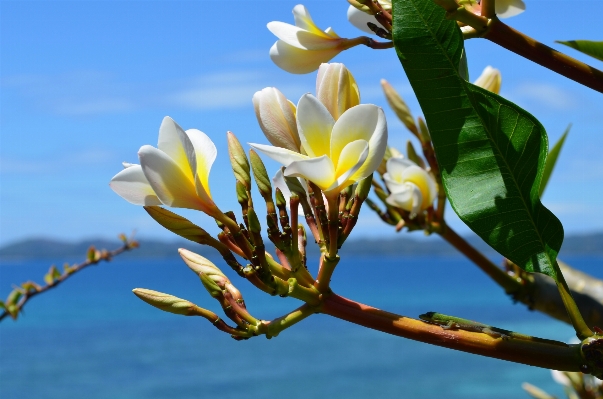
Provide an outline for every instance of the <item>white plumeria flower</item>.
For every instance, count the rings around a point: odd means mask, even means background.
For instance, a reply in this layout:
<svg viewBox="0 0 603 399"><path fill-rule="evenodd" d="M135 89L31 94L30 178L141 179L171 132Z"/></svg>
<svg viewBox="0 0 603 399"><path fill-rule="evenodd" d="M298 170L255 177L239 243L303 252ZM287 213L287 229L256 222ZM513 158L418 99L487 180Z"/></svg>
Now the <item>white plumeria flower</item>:
<svg viewBox="0 0 603 399"><path fill-rule="evenodd" d="M124 164L126 168L113 177L109 186L119 195L133 204L146 206L161 205L199 210L215 217L222 215L213 201L210 194L208 182L209 173L217 153L215 145L205 133L195 129L185 131L174 121L168 117L164 117L159 131L158 148L147 145L142 146L138 153L140 165L132 164Z"/></svg>
<svg viewBox="0 0 603 399"><path fill-rule="evenodd" d="M572 387L571 381L565 372L560 371L556 370L551 370L551 375L554 381L559 384L565 387Z"/></svg>
<svg viewBox="0 0 603 399"><path fill-rule="evenodd" d="M316 70L321 63L329 61L340 52L363 42L339 37L330 27L323 31L315 25L307 9L302 5L296 5L293 10L295 25L274 21L267 24L268 29L279 39L270 50L270 57L276 65L288 72L298 74L308 73Z"/></svg>
<svg viewBox="0 0 603 399"><path fill-rule="evenodd" d="M370 34L375 34L367 25L369 22L374 24L381 28L385 29L376 19L374 16L367 13L351 5L350 5L347 12L347 18L350 23L357 28L363 31ZM383 9L389 11L392 9L392 4L391 0L378 0Z"/></svg>
<svg viewBox="0 0 603 399"><path fill-rule="evenodd" d="M387 126L383 109L371 104L361 104L349 109L336 121L322 103L310 94L304 94L297 105L297 123L303 151L306 155L282 148L258 144L249 144L286 167L283 175L305 178L318 186L328 198L334 198L344 188L371 175L379 165L384 155L387 145Z"/></svg>
<svg viewBox="0 0 603 399"><path fill-rule="evenodd" d="M485 89L490 91L496 94L499 94L501 85L502 78L499 70L492 67L488 65L483 71L481 75L475 80L474 84Z"/></svg>
<svg viewBox="0 0 603 399"><path fill-rule="evenodd" d="M386 184L391 193L386 200L390 205L406 210L410 212L410 218L414 218L419 212L428 208L433 202L437 194L437 186L435 181L430 174L410 160L400 157L392 157L387 161L386 166L387 171L383 176Z"/></svg>
<svg viewBox="0 0 603 399"><path fill-rule="evenodd" d="M336 120L348 109L360 104L360 93L356 82L353 76L343 63L324 63L319 66L316 83L316 96L328 110L335 120Z"/></svg>
<svg viewBox="0 0 603 399"><path fill-rule="evenodd" d="M525 11L526 7L523 0L497 0L495 4L495 12L499 18L507 18L515 16Z"/></svg>
<svg viewBox="0 0 603 399"><path fill-rule="evenodd" d="M282 169L280 167L272 179L273 185L281 191L286 201L286 206L290 209L290 201L292 193L287 184L285 178L285 176ZM296 178L299 182L302 187L305 191L307 200L309 201L308 192L308 188L306 180L302 178ZM300 203L298 210L298 215L303 214L303 209Z"/></svg>
<svg viewBox="0 0 603 399"><path fill-rule="evenodd" d="M277 89L273 87L269 87L255 93L252 99L256 116L259 124L264 134L272 145L299 152L301 143L297 129L296 116L296 106L290 101Z"/></svg>

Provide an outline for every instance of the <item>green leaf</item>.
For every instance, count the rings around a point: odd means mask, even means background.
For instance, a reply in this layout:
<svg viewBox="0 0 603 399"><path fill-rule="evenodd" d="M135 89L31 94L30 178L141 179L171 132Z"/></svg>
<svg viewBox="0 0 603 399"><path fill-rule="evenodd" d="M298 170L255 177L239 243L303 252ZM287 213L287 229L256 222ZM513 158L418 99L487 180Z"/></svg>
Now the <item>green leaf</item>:
<svg viewBox="0 0 603 399"><path fill-rule="evenodd" d="M563 241L563 228L558 219L540 203L538 194L547 152L547 137L544 128L531 114L505 99L465 81L458 72L463 48L463 38L456 21L445 19L445 11L430 0L394 0L394 42L400 59L425 115L436 153L447 195L454 210L467 225L497 251L527 271L544 273L556 279L559 273L555 259Z"/></svg>
<svg viewBox="0 0 603 399"><path fill-rule="evenodd" d="M603 61L603 41L576 40L569 41L555 41L558 43L568 46L597 59Z"/></svg>
<svg viewBox="0 0 603 399"><path fill-rule="evenodd" d="M571 123L565 131L561 137L549 152L547 156L539 191L539 196L542 198L543 193L547 185L553 170L556 164L559 154L571 127Z"/></svg>
<svg viewBox="0 0 603 399"><path fill-rule="evenodd" d="M161 225L167 229L180 236L196 243L205 244L211 237L205 230L189 221L189 220L159 206L145 206L144 208L151 217Z"/></svg>

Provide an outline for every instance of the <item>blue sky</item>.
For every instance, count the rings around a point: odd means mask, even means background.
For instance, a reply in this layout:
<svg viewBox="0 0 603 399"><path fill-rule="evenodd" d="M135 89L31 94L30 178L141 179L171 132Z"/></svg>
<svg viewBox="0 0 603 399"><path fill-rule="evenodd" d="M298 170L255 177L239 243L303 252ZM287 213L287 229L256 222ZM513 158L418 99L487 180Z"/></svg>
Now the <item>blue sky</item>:
<svg viewBox="0 0 603 399"><path fill-rule="evenodd" d="M244 142L266 142L256 122L251 100L254 91L274 85L295 103L304 92L314 92L315 74L291 75L272 65L267 52L276 39L266 28L266 23L275 20L292 23L291 11L298 1L205 1L187 2L103 1L57 2L1 1L0 24L1 77L0 162L0 245L28 237L54 237L72 240L87 237L115 237L118 233L136 230L141 237L173 237L148 217L142 208L127 203L110 190L107 183L121 168L121 161L137 162L137 151L142 144L156 145L158 128L163 117L169 115L185 128L199 128L215 140L219 154L209 179L214 199L224 209L237 209L232 176L226 150L225 132L230 129ZM603 128L603 97L486 41L475 39L467 42L470 72L474 80L487 64L501 69L503 76L502 95L524 107L542 121L553 143L570 122L574 125L543 201L562 221L567 232L603 231L603 219L597 214L603 194ZM603 1L577 1L571 2L526 0L527 12L506 22L544 43L603 69L602 63L555 44L554 40L588 39L601 40L600 17L603 13ZM373 50L359 46L333 59L346 64L358 80L363 102L381 105L387 110L391 144L402 149L410 136L387 108L378 80L385 78L400 91L417 117L421 113L393 50ZM332 26L339 35L351 38L362 34L346 21L347 1L341 0L304 2L319 27ZM394 235L393 231L365 209L355 236ZM211 231L214 222L197 213L182 212ZM450 222L462 232L467 231L449 211ZM271 173L278 167L268 162Z"/></svg>

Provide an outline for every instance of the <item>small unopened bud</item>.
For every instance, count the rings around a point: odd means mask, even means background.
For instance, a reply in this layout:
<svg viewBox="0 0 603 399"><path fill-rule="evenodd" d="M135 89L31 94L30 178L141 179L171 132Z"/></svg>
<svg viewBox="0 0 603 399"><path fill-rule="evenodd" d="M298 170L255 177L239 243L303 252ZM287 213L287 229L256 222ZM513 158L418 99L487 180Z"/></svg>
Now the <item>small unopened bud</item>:
<svg viewBox="0 0 603 399"><path fill-rule="evenodd" d="M363 0L347 0L349 4L355 8L368 14L373 15L373 13L369 7L365 5Z"/></svg>
<svg viewBox="0 0 603 399"><path fill-rule="evenodd" d="M219 298L223 295L222 290L222 289L212 278L204 273L200 272L199 275L201 282L210 295L214 298Z"/></svg>
<svg viewBox="0 0 603 399"><path fill-rule="evenodd" d="M242 205L247 205L249 200L248 192L248 188L242 183L239 181L237 181L236 186L237 201Z"/></svg>
<svg viewBox="0 0 603 399"><path fill-rule="evenodd" d="M364 201L367 198L371 188L372 184L373 175L372 174L367 177L358 182L358 183L355 190L355 195L360 201Z"/></svg>
<svg viewBox="0 0 603 399"><path fill-rule="evenodd" d="M419 117L418 120L420 136L420 141L423 143L427 143L431 141L429 130L423 118Z"/></svg>
<svg viewBox="0 0 603 399"><path fill-rule="evenodd" d="M161 310L171 313L189 316L199 314L196 310L197 306L189 301L167 294L147 289L137 288L132 291L135 295L147 303Z"/></svg>
<svg viewBox="0 0 603 399"><path fill-rule="evenodd" d="M278 187L276 190L276 204L278 208L285 207L286 207L287 203L287 202L282 192Z"/></svg>
<svg viewBox="0 0 603 399"><path fill-rule="evenodd" d="M409 130L413 133L417 135L419 133L413 117L407 105L402 98L398 93L386 80L382 79L381 82L382 88L386 97L387 101L392 109L407 128Z"/></svg>
<svg viewBox="0 0 603 399"><path fill-rule="evenodd" d="M490 66L487 66L482 73L473 84L490 91L496 94L499 94L502 80L501 74L499 70L494 68Z"/></svg>
<svg viewBox="0 0 603 399"><path fill-rule="evenodd" d="M219 268L206 258L200 255L186 249L181 248L177 250L185 263L191 270L197 274L202 273L210 276L215 275L220 276L226 278Z"/></svg>
<svg viewBox="0 0 603 399"><path fill-rule="evenodd" d="M236 180L244 184L248 191L251 189L250 167L244 150L236 136L231 132L227 132L228 150L231 164Z"/></svg>
<svg viewBox="0 0 603 399"><path fill-rule="evenodd" d="M261 231L261 225L256 213L254 209L250 207L247 215L249 224L249 231L252 233L260 233Z"/></svg>
<svg viewBox="0 0 603 399"><path fill-rule="evenodd" d="M250 159L254 177L259 191L264 199L272 197L272 186L265 167L261 159L257 153L252 149L250 151Z"/></svg>
<svg viewBox="0 0 603 399"><path fill-rule="evenodd" d="M409 159L418 165L422 168L425 168L425 164L423 160L419 156L415 150L415 149L411 141L407 141L407 153L408 159Z"/></svg>

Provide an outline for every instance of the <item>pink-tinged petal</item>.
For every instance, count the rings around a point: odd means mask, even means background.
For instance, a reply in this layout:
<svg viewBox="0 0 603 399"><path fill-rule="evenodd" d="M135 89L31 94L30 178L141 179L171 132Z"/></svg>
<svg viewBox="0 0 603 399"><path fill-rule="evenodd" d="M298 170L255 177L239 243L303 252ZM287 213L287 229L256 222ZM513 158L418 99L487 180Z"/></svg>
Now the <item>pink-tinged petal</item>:
<svg viewBox="0 0 603 399"><path fill-rule="evenodd" d="M319 30L315 32L311 32L295 26L281 22L275 21L267 24L268 29L279 39L290 45L300 49L309 50L322 50L336 48L345 40L343 39L336 39Z"/></svg>
<svg viewBox="0 0 603 399"><path fill-rule="evenodd" d="M198 197L196 192L195 183L190 175L184 172L178 164L176 164L172 158L160 150L148 145L142 147L138 152L143 172L157 196L163 204L174 207L186 208L200 210L204 210L203 205Z"/></svg>
<svg viewBox="0 0 603 399"><path fill-rule="evenodd" d="M338 185L341 185L347 182L352 175L362 166L368 156L369 148L368 143L364 140L356 140L345 146L341 153L335 172L337 179Z"/></svg>
<svg viewBox="0 0 603 399"><path fill-rule="evenodd" d="M503 18L507 18L515 16L523 12L526 8L525 3L521 0L498 0L495 4L495 11L498 17Z"/></svg>
<svg viewBox="0 0 603 399"><path fill-rule="evenodd" d="M191 180L196 170L194 149L188 137L183 129L171 118L166 115L163 120L159 130L158 149L166 154L187 173L190 173Z"/></svg>
<svg viewBox="0 0 603 399"><path fill-rule="evenodd" d="M337 121L334 126L331 138L331 157L334 163L337 163L341 152L347 143L357 140L366 140L369 144L369 153L365 162L351 178L352 180L357 181L367 177L375 171L382 161L387 147L387 125L384 112L381 108L371 104L362 104L346 110Z"/></svg>
<svg viewBox="0 0 603 399"><path fill-rule="evenodd" d="M293 151L299 151L301 145L297 129L296 116L296 107L277 89L273 87L268 87L255 93L252 100L257 120L267 139L275 146L289 149Z"/></svg>
<svg viewBox="0 0 603 399"><path fill-rule="evenodd" d="M418 187L411 183L403 183L399 189L391 193L389 197L387 197L386 202L393 206L406 210L410 212L410 219L414 218L421 209L423 201L422 194Z"/></svg>
<svg viewBox="0 0 603 399"><path fill-rule="evenodd" d="M209 173L217 155L217 150L215 145L211 139L204 133L196 129L190 129L185 132L189 139L193 147L195 156L196 165L195 176L203 188L203 193L199 192L198 193L200 197L207 196L211 198L209 186Z"/></svg>
<svg viewBox="0 0 603 399"><path fill-rule="evenodd" d="M311 181L323 190L330 189L333 184L336 183L334 166L330 159L326 156L322 156L320 157L296 161L287 166L284 172L284 176L291 176L304 178Z"/></svg>
<svg viewBox="0 0 603 399"><path fill-rule="evenodd" d="M140 165L133 164L129 164L126 168L118 173L111 179L110 186L113 191L132 204L146 206L157 206L162 204L144 174Z"/></svg>
<svg viewBox="0 0 603 399"><path fill-rule="evenodd" d="M340 53L343 49L334 48L323 50L304 50L290 45L279 39L270 49L270 57L275 64L282 69L290 73L297 74L305 74L315 71L319 67L321 63L327 62Z"/></svg>
<svg viewBox="0 0 603 399"><path fill-rule="evenodd" d="M248 143L251 147L263 153L269 157L277 162L281 163L282 165L287 166L293 162L298 161L304 160L308 159L308 157L299 153L284 148L252 143Z"/></svg>
<svg viewBox="0 0 603 399"><path fill-rule="evenodd" d="M369 22L374 24L379 27L384 28L376 19L373 15L370 15L350 5L347 12L347 18L350 23L357 28L363 31L370 34L375 34L367 25Z"/></svg>
<svg viewBox="0 0 603 399"><path fill-rule="evenodd" d="M298 131L303 148L310 157L319 157L323 155L330 155L330 148L331 134L335 121L325 106L316 98L310 94L304 94L298 102L297 111L297 121Z"/></svg>

